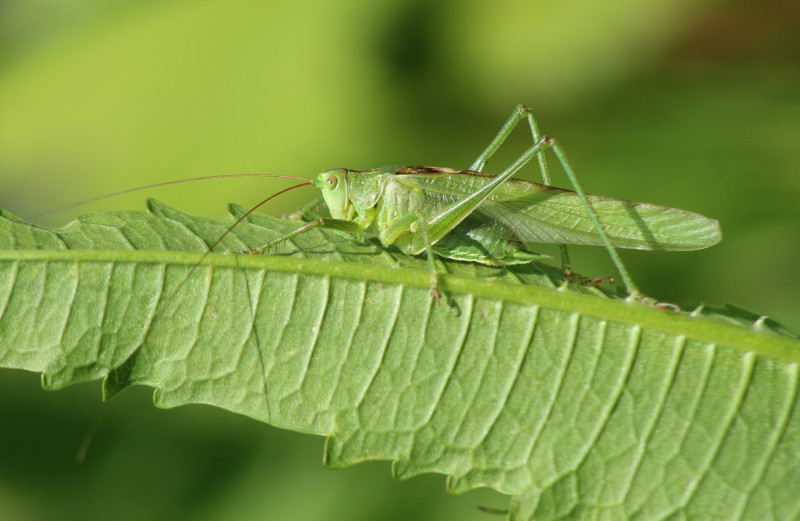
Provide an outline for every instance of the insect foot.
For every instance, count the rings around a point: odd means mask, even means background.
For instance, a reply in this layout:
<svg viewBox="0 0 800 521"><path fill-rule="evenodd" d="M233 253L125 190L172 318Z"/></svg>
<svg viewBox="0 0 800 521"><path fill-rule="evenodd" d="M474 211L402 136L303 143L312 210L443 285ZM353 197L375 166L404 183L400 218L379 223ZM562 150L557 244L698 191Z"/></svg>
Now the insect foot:
<svg viewBox="0 0 800 521"><path fill-rule="evenodd" d="M680 314L682 310L680 306L674 303L665 302L659 301L651 297L646 296L638 292L636 295L631 295L626 299L629 301L636 301L659 310L669 310Z"/></svg>
<svg viewBox="0 0 800 521"><path fill-rule="evenodd" d="M612 276L590 277L586 277L575 272L566 267L563 271L569 282L586 285L589 285L598 287L606 280L613 284L615 280Z"/></svg>
<svg viewBox="0 0 800 521"><path fill-rule="evenodd" d="M652 305L657 309L662 310L670 310L676 313L681 313L682 310L677 304L665 302L657 302Z"/></svg>
<svg viewBox="0 0 800 521"><path fill-rule="evenodd" d="M610 283L614 283L615 279L610 276L600 276L602 277L591 278L587 278L581 282L585 283L584 284L596 286L600 286L604 280L608 280Z"/></svg>
<svg viewBox="0 0 800 521"><path fill-rule="evenodd" d="M442 295L438 288L439 282L439 274L434 271L431 275L431 288L430 295L435 301L435 305L438 306L442 297Z"/></svg>

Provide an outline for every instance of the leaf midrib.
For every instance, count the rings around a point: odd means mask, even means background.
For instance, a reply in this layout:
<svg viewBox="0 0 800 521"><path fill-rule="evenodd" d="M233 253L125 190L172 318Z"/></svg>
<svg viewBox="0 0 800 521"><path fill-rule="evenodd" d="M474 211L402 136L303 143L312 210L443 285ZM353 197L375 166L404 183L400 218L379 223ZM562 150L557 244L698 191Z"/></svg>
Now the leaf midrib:
<svg viewBox="0 0 800 521"><path fill-rule="evenodd" d="M660 310L645 304L618 299L607 299L562 289L555 289L447 274L440 277L440 289L451 294L465 294L548 308L575 312L600 319L630 324L678 335L709 344L718 344L791 362L800 362L800 341L772 333L758 331L685 313L677 314L669 310ZM430 288L430 274L427 270L408 268L378 266L346 261L286 256L209 253L203 261L203 267L252 269L302 273L397 284L420 288ZM24 261L161 264L195 266L204 254L197 252L150 250L37 250L0 250L0 261Z"/></svg>

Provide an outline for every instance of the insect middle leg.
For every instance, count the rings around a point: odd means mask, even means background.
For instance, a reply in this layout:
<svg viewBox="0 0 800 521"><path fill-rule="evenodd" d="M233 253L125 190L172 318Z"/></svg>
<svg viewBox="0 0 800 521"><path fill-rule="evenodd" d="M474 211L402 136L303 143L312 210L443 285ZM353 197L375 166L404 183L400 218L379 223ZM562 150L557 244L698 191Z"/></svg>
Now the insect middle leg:
<svg viewBox="0 0 800 521"><path fill-rule="evenodd" d="M531 109L523 104L519 104L492 141L468 169L482 171L488 161L492 157L523 118L527 119L535 145L543 138ZM544 148L537 155L538 162L543 184L549 186L553 185ZM573 278L575 275L572 269L567 246L561 243L560 249L562 264L562 270L568 278Z"/></svg>
<svg viewBox="0 0 800 521"><path fill-rule="evenodd" d="M388 227L381 235L381 241L385 244L393 244L401 234L405 232L411 232L414 224L418 224L418 230L427 259L431 275L431 296L438 302L441 297L441 294L438 288L439 280L439 273L436 266L433 254L432 243L429 233L429 228L425 216L419 212L415 212L404 216L391 223Z"/></svg>

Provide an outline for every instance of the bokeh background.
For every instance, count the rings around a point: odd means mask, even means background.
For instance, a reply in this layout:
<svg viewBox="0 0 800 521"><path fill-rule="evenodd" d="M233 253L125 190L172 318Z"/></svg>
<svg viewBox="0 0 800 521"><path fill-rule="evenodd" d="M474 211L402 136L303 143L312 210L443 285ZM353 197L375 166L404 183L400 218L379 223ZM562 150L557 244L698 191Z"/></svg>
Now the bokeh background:
<svg viewBox="0 0 800 521"><path fill-rule="evenodd" d="M467 167L519 102L533 107L543 130L561 141L588 191L690 209L721 220L725 240L707 251L682 253L622 252L643 291L665 301L729 302L776 318L797 333L800 329L800 4L795 0L586 0L552 1L360 0L273 2L230 0L6 0L0 3L0 206L24 217L99 194L177 178L229 173L256 172L310 176L331 167L368 168L394 163ZM488 519L474 505L504 506L503 497L482 490L457 497L445 494L442 476L426 476L393 483L387 463L371 463L336 472L321 469L322 439L282 431L205 406L163 411L152 408L149 389L130 390L111 402L83 464L75 464L75 454L101 410L98 385L85 385L54 393L42 392L37 375L6 371L0 373L0 513L2 519L326 519ZM47 219L46 225L59 225L86 211L143 208L146 196L204 215L223 215L229 201L250 205L286 185L262 180L232 180L187 184L112 199ZM615 273L602 249L574 248L573 259L579 272L594 276ZM529 145L530 136L522 130L489 167L505 165ZM271 205L270 213L285 213L313 196L298 190Z"/></svg>

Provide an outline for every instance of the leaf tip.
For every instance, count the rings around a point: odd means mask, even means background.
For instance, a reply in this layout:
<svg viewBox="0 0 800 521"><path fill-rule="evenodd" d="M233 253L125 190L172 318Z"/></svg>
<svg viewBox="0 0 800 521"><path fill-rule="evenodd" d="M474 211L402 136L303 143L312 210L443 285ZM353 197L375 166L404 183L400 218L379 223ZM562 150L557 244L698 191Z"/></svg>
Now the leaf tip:
<svg viewBox="0 0 800 521"><path fill-rule="evenodd" d="M399 480L403 480L408 479L414 475L416 475L412 472L410 472L411 466L407 460L394 460L391 465L391 471L393 479Z"/></svg>
<svg viewBox="0 0 800 521"><path fill-rule="evenodd" d="M705 308L705 304L699 304L688 314L693 318L697 318L695 317L701 316Z"/></svg>
<svg viewBox="0 0 800 521"><path fill-rule="evenodd" d="M348 461L343 452L343 444L338 441L332 434L326 438L324 447L323 460L323 464L326 468L339 469L344 468L348 466Z"/></svg>
<svg viewBox="0 0 800 521"><path fill-rule="evenodd" d="M119 366L109 371L103 379L102 386L102 396L104 401L109 400L134 383L131 378L132 370L133 356Z"/></svg>
<svg viewBox="0 0 800 521"><path fill-rule="evenodd" d="M43 389L48 390L55 390L54 383L51 374L44 372L41 376L41 384Z"/></svg>
<svg viewBox="0 0 800 521"><path fill-rule="evenodd" d="M228 210L231 215L236 218L239 218L248 213L250 209L242 205L232 202L228 204Z"/></svg>
<svg viewBox="0 0 800 521"><path fill-rule="evenodd" d="M110 371L102 381L102 397L103 401L107 401L114 397L126 387L117 377L116 371Z"/></svg>
<svg viewBox="0 0 800 521"><path fill-rule="evenodd" d="M476 487L471 480L466 478L466 476L458 476L448 475L446 483L446 489L449 493L456 494L461 494L466 492Z"/></svg>

